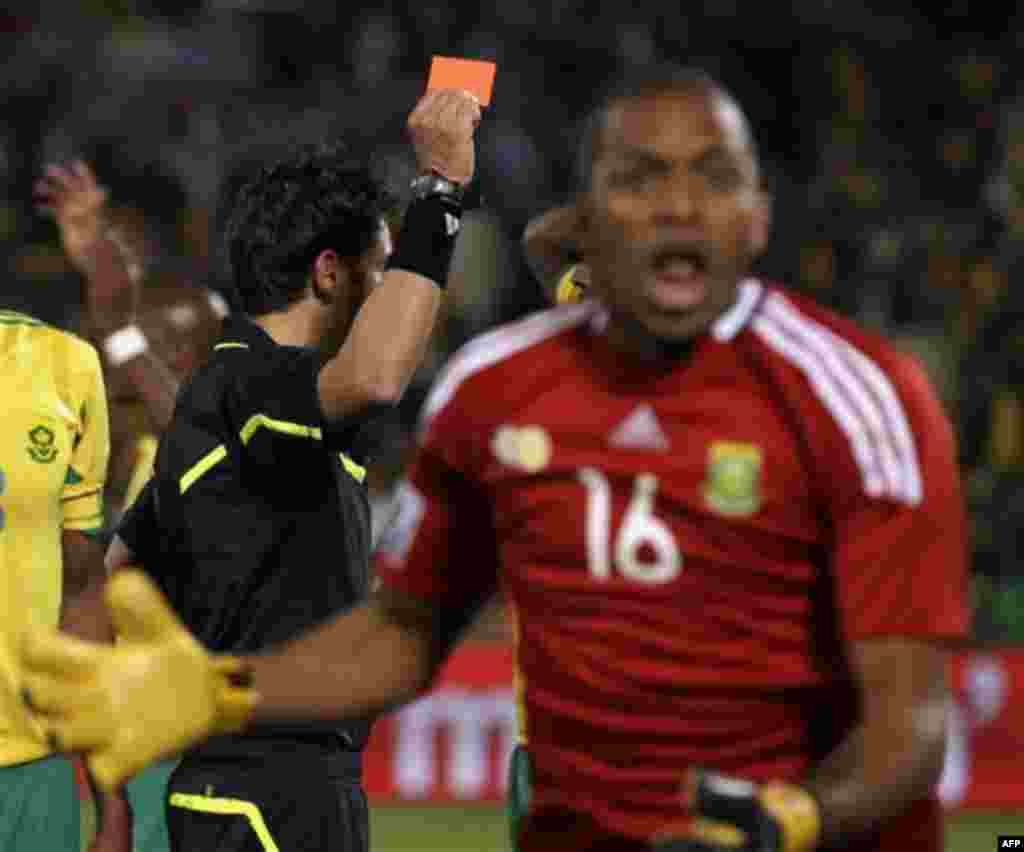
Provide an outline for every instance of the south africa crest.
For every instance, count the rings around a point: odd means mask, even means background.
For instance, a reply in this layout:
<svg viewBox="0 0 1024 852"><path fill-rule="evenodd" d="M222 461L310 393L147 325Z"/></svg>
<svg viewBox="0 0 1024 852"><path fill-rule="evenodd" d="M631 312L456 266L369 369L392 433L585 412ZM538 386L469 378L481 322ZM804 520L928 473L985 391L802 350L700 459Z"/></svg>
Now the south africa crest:
<svg viewBox="0 0 1024 852"><path fill-rule="evenodd" d="M43 425L37 425L28 432L29 444L27 449L30 457L36 462L48 464L54 461L57 455L57 448L55 444L55 434L53 430Z"/></svg>
<svg viewBox="0 0 1024 852"><path fill-rule="evenodd" d="M706 478L701 487L706 505L718 514L733 517L743 517L755 514L761 506L761 482L762 452L759 446L737 442L716 441L709 446Z"/></svg>

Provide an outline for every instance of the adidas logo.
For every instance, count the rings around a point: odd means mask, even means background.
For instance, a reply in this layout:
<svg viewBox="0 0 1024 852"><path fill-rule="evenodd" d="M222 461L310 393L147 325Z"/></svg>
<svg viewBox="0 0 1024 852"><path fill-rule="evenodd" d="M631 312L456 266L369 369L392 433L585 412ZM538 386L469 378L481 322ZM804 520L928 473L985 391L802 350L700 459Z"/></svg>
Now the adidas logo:
<svg viewBox="0 0 1024 852"><path fill-rule="evenodd" d="M651 406L647 404L642 404L617 426L608 439L610 445L621 448L666 451L671 446Z"/></svg>
<svg viewBox="0 0 1024 852"><path fill-rule="evenodd" d="M444 213L447 235L451 236L457 233L460 227L460 222L458 218L449 213Z"/></svg>

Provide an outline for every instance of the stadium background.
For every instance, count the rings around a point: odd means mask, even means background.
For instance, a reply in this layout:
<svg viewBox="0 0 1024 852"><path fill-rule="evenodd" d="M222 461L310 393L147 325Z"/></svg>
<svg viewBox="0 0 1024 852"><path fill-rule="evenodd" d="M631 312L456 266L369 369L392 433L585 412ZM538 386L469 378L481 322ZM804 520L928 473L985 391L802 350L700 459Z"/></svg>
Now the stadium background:
<svg viewBox="0 0 1024 852"><path fill-rule="evenodd" d="M478 208L471 216L456 260L448 316L394 426L394 450L374 470L374 490L382 501L407 455L417 405L445 356L468 336L541 305L543 295L522 264L516 244L526 220L569 195L576 123L595 88L627 64L662 58L703 65L732 87L751 115L775 202L775 235L760 272L798 287L894 339L924 360L957 425L972 516L974 642L962 669L960 749L968 763L985 752L1014 754L1024 736L1024 679L1012 646L1024 642L1024 296L1018 282L1024 261L1024 95L1020 46L1024 12L953 0L937 15L893 0L794 0L772 4L727 0L675 4L589 0L524 0L501 5L449 0L348 2L273 0L40 0L0 11L0 250L6 271L0 304L75 330L79 321L80 283L62 258L55 229L32 211L31 184L43 163L80 154L93 161L119 215L145 244L148 300L165 307L198 283L224 287L219 253L210 236L217 219L216 187L237 163L292 141L341 136L375 146L396 186L413 173L401 124L422 88L431 54L493 59L499 66L494 99L478 135ZM377 809L374 849L503 849L506 830L496 805L405 805ZM951 850L989 848L997 827L1024 821L980 812L953 818ZM500 614L493 614L479 630L477 640L500 655L508 644ZM1009 770L994 783L1024 812L1024 792ZM439 747L453 739L444 724Z"/></svg>

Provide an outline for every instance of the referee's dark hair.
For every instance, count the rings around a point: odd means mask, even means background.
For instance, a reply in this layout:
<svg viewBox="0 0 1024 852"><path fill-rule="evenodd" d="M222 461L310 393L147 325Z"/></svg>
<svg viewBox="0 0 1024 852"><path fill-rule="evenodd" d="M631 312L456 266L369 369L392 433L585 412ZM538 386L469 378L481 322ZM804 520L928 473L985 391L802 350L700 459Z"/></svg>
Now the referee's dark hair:
<svg viewBox="0 0 1024 852"><path fill-rule="evenodd" d="M653 96L671 93L700 93L713 94L739 106L737 101L727 88L706 71L697 67L663 63L656 63L632 68L603 89L582 121L575 161L576 191L583 192L590 188L594 160L600 151L601 135L605 125L609 108L620 100ZM756 164L759 157L752 134L747 124L747 143Z"/></svg>
<svg viewBox="0 0 1024 852"><path fill-rule="evenodd" d="M339 143L300 147L273 163L257 168L235 190L224 225L223 238L236 309L253 316L275 312L302 298L315 259L323 250L331 248L344 258L357 258L369 248L382 222L394 209L395 200L365 160L352 155Z"/></svg>

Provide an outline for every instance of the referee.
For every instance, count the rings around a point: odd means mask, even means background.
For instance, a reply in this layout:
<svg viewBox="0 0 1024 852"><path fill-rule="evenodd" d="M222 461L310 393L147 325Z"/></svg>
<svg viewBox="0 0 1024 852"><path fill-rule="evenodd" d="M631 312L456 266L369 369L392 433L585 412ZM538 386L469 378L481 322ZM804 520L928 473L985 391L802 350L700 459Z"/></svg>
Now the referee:
<svg viewBox="0 0 1024 852"><path fill-rule="evenodd" d="M304 150L263 169L238 190L224 231L239 312L229 317L209 359L182 388L157 455L154 476L119 527L106 559L111 568L139 562L154 577L192 632L213 652L250 653L281 643L364 600L367 590L371 516L364 483L366 457L373 443L373 412L398 400L421 358L433 327L460 221L462 191L474 170L473 131L481 117L478 103L465 93L448 90L424 95L407 122L420 170L393 255L385 217L392 203L369 167L328 149ZM274 850L368 850L368 810L361 782L361 755L371 720L321 725L276 725L210 741L186 753L169 781L168 828L173 852L270 852ZM139 329L130 325L108 336L103 347L115 363L140 357L148 346Z"/></svg>

